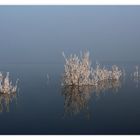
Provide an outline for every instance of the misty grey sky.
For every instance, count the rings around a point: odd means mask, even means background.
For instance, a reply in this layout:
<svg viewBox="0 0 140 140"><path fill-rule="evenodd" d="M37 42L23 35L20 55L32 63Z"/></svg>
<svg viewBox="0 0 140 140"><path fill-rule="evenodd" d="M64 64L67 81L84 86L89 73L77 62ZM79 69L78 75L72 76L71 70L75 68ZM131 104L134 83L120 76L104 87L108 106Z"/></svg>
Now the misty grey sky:
<svg viewBox="0 0 140 140"><path fill-rule="evenodd" d="M77 53L81 50L89 49L93 62L94 60L103 61L139 61L140 59L140 6L0 6L0 63L63 63L62 51L64 51L67 55L71 53Z"/></svg>

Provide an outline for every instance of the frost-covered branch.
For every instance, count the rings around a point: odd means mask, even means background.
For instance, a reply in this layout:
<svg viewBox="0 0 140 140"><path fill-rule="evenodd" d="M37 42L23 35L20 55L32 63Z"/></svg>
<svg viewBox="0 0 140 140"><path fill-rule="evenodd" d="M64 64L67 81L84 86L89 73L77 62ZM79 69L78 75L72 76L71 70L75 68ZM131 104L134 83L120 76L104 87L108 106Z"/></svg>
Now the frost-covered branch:
<svg viewBox="0 0 140 140"><path fill-rule="evenodd" d="M17 88L18 80L17 80L15 85L13 85L12 81L10 81L9 77L9 73L8 71L5 77L1 72L0 75L0 93L5 94L15 93L17 90Z"/></svg>
<svg viewBox="0 0 140 140"><path fill-rule="evenodd" d="M80 59L76 54L72 55L71 53L70 57L66 58L65 54L63 52L64 59L65 57L65 62L66 62L64 66L64 70L63 81L62 85L74 85L78 86L87 85L98 85L101 81L110 80L119 80L122 75L122 71L117 67L119 66L113 65L111 69L111 70L106 69L105 67L101 68L99 64L96 64L96 68L94 70L91 66L91 63L89 59L89 52L85 52L83 55L82 54Z"/></svg>

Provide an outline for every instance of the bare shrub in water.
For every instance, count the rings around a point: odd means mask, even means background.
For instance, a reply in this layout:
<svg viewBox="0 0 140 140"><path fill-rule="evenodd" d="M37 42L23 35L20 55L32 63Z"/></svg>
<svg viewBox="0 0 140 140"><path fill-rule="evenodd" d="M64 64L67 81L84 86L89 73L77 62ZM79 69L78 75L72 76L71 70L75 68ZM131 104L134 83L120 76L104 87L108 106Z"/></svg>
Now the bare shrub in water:
<svg viewBox="0 0 140 140"><path fill-rule="evenodd" d="M81 60L78 56L74 55L70 55L70 57L68 59L66 58L64 52L63 55L65 59L66 63L64 67L65 67L64 78L63 84L66 85L89 85L89 78L91 70L90 65L89 58L89 54L87 51L81 58Z"/></svg>
<svg viewBox="0 0 140 140"><path fill-rule="evenodd" d="M135 66L135 70L133 74L132 72L132 75L130 76L132 76L137 88L139 87L140 74L139 73L139 66Z"/></svg>
<svg viewBox="0 0 140 140"><path fill-rule="evenodd" d="M87 85L98 85L101 81L108 80L119 80L122 75L122 71L120 70L119 70L118 66L114 65L111 70L106 69L105 67L101 68L99 64L97 64L95 69L92 68L91 65L89 58L89 52L85 52L83 55L82 54L80 59L76 54L72 55L72 53L69 58L66 58L65 54L63 52L64 59L65 57L66 64L64 66L64 70L63 81L62 85L74 85L78 86Z"/></svg>
<svg viewBox="0 0 140 140"><path fill-rule="evenodd" d="M0 75L0 93L5 94L15 93L17 90L17 84L18 80L17 80L15 85L12 84L12 80L11 82L9 78L9 73L8 71L5 77L1 72Z"/></svg>
<svg viewBox="0 0 140 140"><path fill-rule="evenodd" d="M140 74L139 76L139 68L140 67L136 66L135 69L133 76L134 74L134 78L139 78Z"/></svg>

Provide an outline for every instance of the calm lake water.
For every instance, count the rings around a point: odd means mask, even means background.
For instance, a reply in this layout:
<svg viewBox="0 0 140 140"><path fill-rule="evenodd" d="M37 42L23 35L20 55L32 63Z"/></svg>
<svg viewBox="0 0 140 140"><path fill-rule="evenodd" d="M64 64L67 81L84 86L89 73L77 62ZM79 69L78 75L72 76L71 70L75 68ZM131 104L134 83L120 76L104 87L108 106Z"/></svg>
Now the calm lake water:
<svg viewBox="0 0 140 140"><path fill-rule="evenodd" d="M0 5L0 71L5 72L10 72L11 81L15 82L18 77L19 80L18 93L14 95L0 95L0 134L140 134L140 83L131 76L134 71L135 66L140 63L140 6L74 6L4 6ZM109 67L115 64L126 70L126 74L125 78L118 82L108 83L103 83L98 87L96 89L92 87L61 87L62 74L64 69L64 59L61 52L65 52L66 56L76 53L77 54L84 50L89 50L92 62L97 60L103 65Z"/></svg>
<svg viewBox="0 0 140 140"><path fill-rule="evenodd" d="M0 130L0 134L140 134L140 84L129 75L134 71L135 64L130 63L124 64L117 63L120 67L124 67L126 71L125 79L121 79L120 83L115 83L109 84L105 83L96 89L96 90L91 87L67 87L63 88L61 85L61 76L63 72L63 64L0 64L1 71L9 71L11 78L13 82L19 77L19 89L18 93L10 98L9 96L0 95L0 123L1 125ZM47 73L49 76L49 80L47 80ZM107 64L110 66L113 64Z"/></svg>

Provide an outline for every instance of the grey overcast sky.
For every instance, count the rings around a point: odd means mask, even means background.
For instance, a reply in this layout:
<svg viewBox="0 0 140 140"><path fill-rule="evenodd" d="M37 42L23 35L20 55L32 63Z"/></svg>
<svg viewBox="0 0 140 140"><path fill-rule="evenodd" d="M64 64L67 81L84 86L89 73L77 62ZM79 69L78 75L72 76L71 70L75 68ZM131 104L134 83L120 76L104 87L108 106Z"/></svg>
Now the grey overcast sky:
<svg viewBox="0 0 140 140"><path fill-rule="evenodd" d="M67 55L71 53L77 53L82 50L89 49L92 59L95 59L99 61L140 61L140 6L0 6L0 63L63 63L62 51L64 51Z"/></svg>

